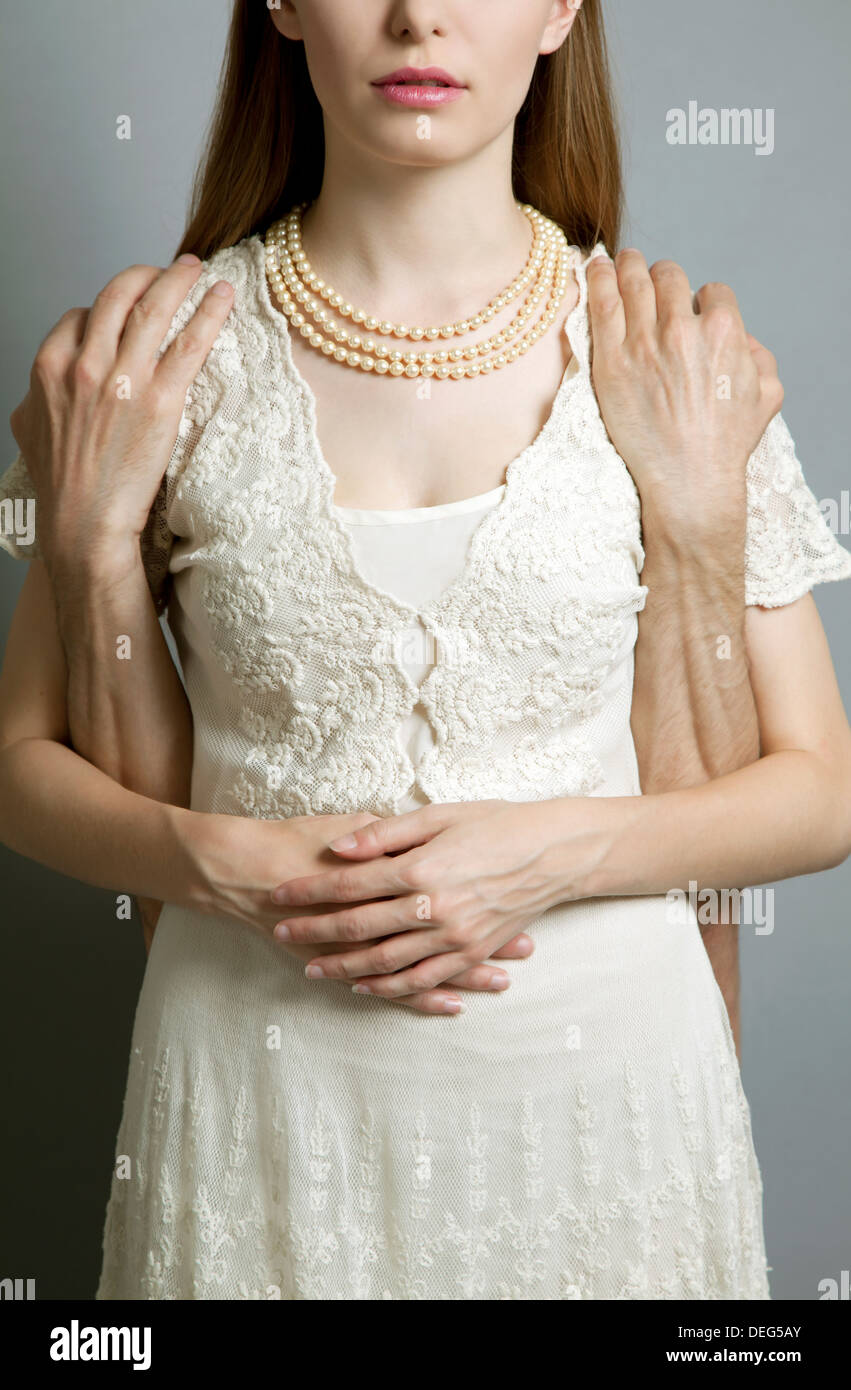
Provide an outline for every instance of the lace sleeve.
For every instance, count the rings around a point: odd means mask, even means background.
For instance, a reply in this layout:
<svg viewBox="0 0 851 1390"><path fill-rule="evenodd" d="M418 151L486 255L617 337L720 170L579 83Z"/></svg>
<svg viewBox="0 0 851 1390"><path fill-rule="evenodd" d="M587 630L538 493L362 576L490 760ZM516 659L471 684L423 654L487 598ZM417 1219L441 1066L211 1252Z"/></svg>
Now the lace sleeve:
<svg viewBox="0 0 851 1390"><path fill-rule="evenodd" d="M793 439L781 413L774 416L747 464L747 523L745 561L745 604L776 608L800 598L816 584L851 577L851 554L837 541L804 477Z"/></svg>
<svg viewBox="0 0 851 1390"><path fill-rule="evenodd" d="M140 539L140 549L147 581L158 615L167 608L171 585L170 562L174 539L167 519L176 484L202 432L208 416L209 394L203 379L203 367L187 392L172 453ZM35 490L23 455L19 453L0 479L0 547L15 558L30 560L41 557L37 536L37 502ZM192 316L216 276L216 266L204 261L198 279L175 313L157 355L159 359Z"/></svg>

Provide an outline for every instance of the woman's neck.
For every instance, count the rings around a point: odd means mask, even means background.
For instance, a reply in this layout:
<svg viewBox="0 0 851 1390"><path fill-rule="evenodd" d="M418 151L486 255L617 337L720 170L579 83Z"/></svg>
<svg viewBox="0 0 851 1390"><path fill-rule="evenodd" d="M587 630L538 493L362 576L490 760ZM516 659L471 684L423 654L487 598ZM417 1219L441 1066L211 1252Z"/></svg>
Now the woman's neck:
<svg viewBox="0 0 851 1390"><path fill-rule="evenodd" d="M376 316L412 322L446 321L474 313L518 273L530 251L531 235L528 221L519 210L507 176L488 178L464 164L438 169L385 166L376 178L374 165L367 171L351 164L339 169L327 160L323 184L317 200L303 216L303 246L317 273L351 300Z"/></svg>

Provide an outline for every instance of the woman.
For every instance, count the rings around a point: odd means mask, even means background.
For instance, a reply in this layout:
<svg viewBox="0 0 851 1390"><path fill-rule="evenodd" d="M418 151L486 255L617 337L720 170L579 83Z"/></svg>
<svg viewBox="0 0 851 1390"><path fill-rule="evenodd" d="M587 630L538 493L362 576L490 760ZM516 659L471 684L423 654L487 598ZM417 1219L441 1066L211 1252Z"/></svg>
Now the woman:
<svg viewBox="0 0 851 1390"><path fill-rule="evenodd" d="M727 287L691 292L680 268L629 252L612 262L620 195L597 0L462 5L458 0L287 0L277 9L236 5L229 71L198 208L182 248L206 257L201 267L125 271L89 313L67 315L40 352L19 436L23 454L2 481L10 500L34 495L25 458L54 460L39 497L39 549L5 538L12 553L46 559L12 631L0 699L5 842L66 872L163 903L139 997L98 1298L475 1299L768 1298L759 1171L730 1026L693 915L669 911L668 890L771 880L839 864L850 851L851 738L809 588L851 574L806 485L783 420L773 359L746 335ZM707 785L642 797L630 724L633 648L644 599L641 516L679 475L684 498L708 470L715 513L746 517L745 588L762 757ZM114 782L80 759L100 701L116 740ZM67 692L58 629L81 596L90 669L68 650ZM185 678L188 704L155 620L167 601ZM683 508L674 544L700 544L704 513ZM146 796L139 763L172 769ZM155 605L139 606L140 556ZM525 928L536 949L520 963Z"/></svg>

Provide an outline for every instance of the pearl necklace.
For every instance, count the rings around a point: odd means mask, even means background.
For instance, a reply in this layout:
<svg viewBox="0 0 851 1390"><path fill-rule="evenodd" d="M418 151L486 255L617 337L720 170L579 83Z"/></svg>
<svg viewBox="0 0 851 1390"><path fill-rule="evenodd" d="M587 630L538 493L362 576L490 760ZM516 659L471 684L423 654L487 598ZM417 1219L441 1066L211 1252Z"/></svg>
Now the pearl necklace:
<svg viewBox="0 0 851 1390"><path fill-rule="evenodd" d="M346 366L381 375L451 379L471 378L503 368L528 351L553 323L567 289L571 249L560 227L528 204L518 204L532 225L533 241L527 264L517 277L479 313L467 319L436 327L413 327L375 318L348 302L314 272L301 246L301 216L308 204L302 203L268 229L265 242L267 274L275 295L287 319L313 347ZM322 307L321 299L342 316L374 333L417 341L460 336L487 323L502 309L529 286L527 300L507 328L476 344L447 350L406 352L387 347L333 323L331 314ZM549 291L541 316L528 331L522 332Z"/></svg>

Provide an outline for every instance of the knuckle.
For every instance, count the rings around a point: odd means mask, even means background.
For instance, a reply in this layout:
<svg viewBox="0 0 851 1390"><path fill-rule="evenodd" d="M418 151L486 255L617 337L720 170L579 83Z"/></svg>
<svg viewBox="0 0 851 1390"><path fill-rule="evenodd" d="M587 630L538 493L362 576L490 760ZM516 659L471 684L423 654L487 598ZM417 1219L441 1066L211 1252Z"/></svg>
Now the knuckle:
<svg viewBox="0 0 851 1390"><path fill-rule="evenodd" d="M201 340L196 330L192 331L186 329L177 335L174 345L176 354L180 357L189 357L194 356L202 350Z"/></svg>
<svg viewBox="0 0 851 1390"><path fill-rule="evenodd" d="M733 294L731 287L724 282L706 282L701 288L699 293L704 294L711 293L716 294L720 292L727 294Z"/></svg>
<svg viewBox="0 0 851 1390"><path fill-rule="evenodd" d="M146 416L150 418L158 418L171 410L175 403L175 395L169 387L154 376L147 384L143 394L140 394L140 404Z"/></svg>
<svg viewBox="0 0 851 1390"><path fill-rule="evenodd" d="M132 307L130 315L131 320L136 324L140 326L146 326L150 321L154 311L151 302L144 295L141 298L136 301Z"/></svg>
<svg viewBox="0 0 851 1390"><path fill-rule="evenodd" d="M351 942L360 942L364 937L364 927L356 918L350 917L343 917L338 920L340 932L340 939Z"/></svg>
<svg viewBox="0 0 851 1390"><path fill-rule="evenodd" d="M682 267L676 262L670 259L661 259L653 263L650 269L650 273L655 277L658 277L682 274Z"/></svg>
<svg viewBox="0 0 851 1390"><path fill-rule="evenodd" d="M376 973L389 973L393 971L394 967L394 961L390 947L386 945L379 945L374 951L372 955L372 962L376 968Z"/></svg>
<svg viewBox="0 0 851 1390"><path fill-rule="evenodd" d="M785 392L782 384L777 376L765 378L763 389L768 402L776 411L780 409L785 398Z"/></svg>
<svg viewBox="0 0 851 1390"><path fill-rule="evenodd" d="M115 278L102 287L95 297L95 304L109 304L123 301L126 297L127 292L120 279Z"/></svg>
<svg viewBox="0 0 851 1390"><path fill-rule="evenodd" d="M652 291L653 287L643 267L629 260L619 267L619 283L621 290L634 295L640 293L646 289Z"/></svg>
<svg viewBox="0 0 851 1390"><path fill-rule="evenodd" d="M99 386L101 374L98 365L83 352L75 359L72 369L72 378L76 387L88 390L94 389Z"/></svg>
<svg viewBox="0 0 851 1390"><path fill-rule="evenodd" d="M660 335L664 346L668 348L684 348L689 340L693 325L679 315L674 315L663 322L660 328Z"/></svg>
<svg viewBox="0 0 851 1390"><path fill-rule="evenodd" d="M732 336L739 330L734 310L727 304L718 304L709 309L706 316L715 334L720 337L725 338Z"/></svg>
<svg viewBox="0 0 851 1390"><path fill-rule="evenodd" d="M457 953L463 957L464 952L468 945L466 931L459 923L450 921L442 929L443 942L453 953Z"/></svg>
<svg viewBox="0 0 851 1390"><path fill-rule="evenodd" d="M337 889L344 899L345 898L357 896L357 883L353 871L348 868L338 872L337 881Z"/></svg>
<svg viewBox="0 0 851 1390"><path fill-rule="evenodd" d="M403 884L414 891L423 891L432 880L432 873L426 860L416 860L398 871Z"/></svg>
<svg viewBox="0 0 851 1390"><path fill-rule="evenodd" d="M42 345L38 350L33 360L31 376L40 382L48 382L56 379L62 374L62 363L61 358L54 345L48 342Z"/></svg>

